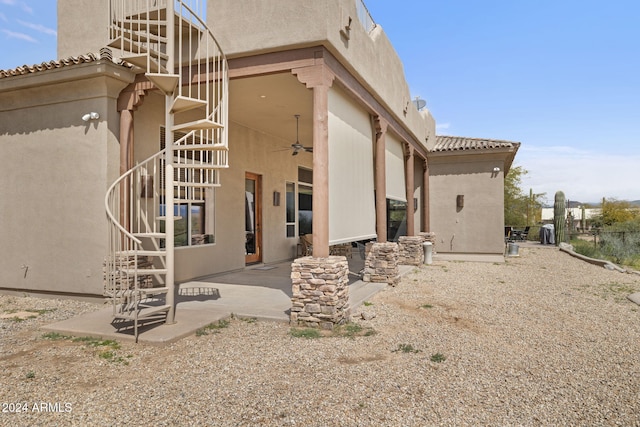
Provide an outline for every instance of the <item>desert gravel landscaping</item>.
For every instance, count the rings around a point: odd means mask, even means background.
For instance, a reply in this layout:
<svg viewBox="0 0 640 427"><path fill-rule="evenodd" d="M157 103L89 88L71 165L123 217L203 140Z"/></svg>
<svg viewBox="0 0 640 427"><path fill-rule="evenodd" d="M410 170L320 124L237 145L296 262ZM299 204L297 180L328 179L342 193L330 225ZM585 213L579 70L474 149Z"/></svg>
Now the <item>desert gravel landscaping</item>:
<svg viewBox="0 0 640 427"><path fill-rule="evenodd" d="M443 261L413 269L397 286L379 293L354 313L354 323L329 336L313 338L310 331L293 330L287 324L233 318L171 345L158 347L121 341L80 340L43 332L43 325L97 309L98 305L76 301L0 296L0 365L2 369L0 426L48 425L109 426L119 425L304 426L557 425L640 426L640 307L625 298L640 289L640 276L612 271L580 261L554 248L534 246L520 248L520 257L508 258L505 264Z"/></svg>

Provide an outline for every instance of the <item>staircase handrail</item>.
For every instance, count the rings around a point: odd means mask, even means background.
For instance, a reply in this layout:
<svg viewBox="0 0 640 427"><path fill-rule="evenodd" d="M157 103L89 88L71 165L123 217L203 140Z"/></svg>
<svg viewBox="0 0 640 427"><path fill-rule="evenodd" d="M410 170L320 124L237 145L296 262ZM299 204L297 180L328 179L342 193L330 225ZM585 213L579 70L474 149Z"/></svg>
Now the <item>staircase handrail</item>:
<svg viewBox="0 0 640 427"><path fill-rule="evenodd" d="M190 6L179 0L180 4L187 10L190 12L191 16L195 18L199 24L201 24L206 30L215 44L219 51L220 55L226 62L226 58L217 40L213 34L210 30L206 22L202 20L198 14L192 10Z"/></svg>
<svg viewBox="0 0 640 427"><path fill-rule="evenodd" d="M168 152L173 147L171 146L169 146L149 157L126 172L116 179L112 185L107 190L105 198L105 207L108 219L111 223L115 225L120 232L126 237L133 241L139 245L143 242L125 228L112 212L109 202L113 192L117 187L136 172L150 163L157 160ZM197 132L192 130L174 142L173 146L181 144L185 140L193 136Z"/></svg>

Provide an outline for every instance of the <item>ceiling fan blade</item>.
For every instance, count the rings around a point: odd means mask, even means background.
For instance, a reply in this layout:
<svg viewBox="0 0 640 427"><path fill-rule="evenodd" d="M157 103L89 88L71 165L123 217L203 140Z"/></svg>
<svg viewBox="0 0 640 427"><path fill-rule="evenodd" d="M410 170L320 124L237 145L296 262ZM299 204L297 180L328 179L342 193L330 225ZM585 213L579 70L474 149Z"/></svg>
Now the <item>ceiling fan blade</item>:
<svg viewBox="0 0 640 427"><path fill-rule="evenodd" d="M304 151L306 151L312 153L313 151L313 147L303 147Z"/></svg>
<svg viewBox="0 0 640 427"><path fill-rule="evenodd" d="M290 151L291 149L290 147L286 147L284 148L280 148L275 150L271 150L271 152L277 152Z"/></svg>

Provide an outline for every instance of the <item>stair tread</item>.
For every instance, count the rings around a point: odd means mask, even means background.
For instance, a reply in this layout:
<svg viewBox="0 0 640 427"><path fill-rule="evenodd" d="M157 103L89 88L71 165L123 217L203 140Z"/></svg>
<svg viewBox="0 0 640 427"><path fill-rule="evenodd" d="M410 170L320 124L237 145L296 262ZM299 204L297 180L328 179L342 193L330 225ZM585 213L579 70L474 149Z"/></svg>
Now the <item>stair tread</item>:
<svg viewBox="0 0 640 427"><path fill-rule="evenodd" d="M119 36L113 40L106 46L127 51L131 51L132 42L128 39L121 36Z"/></svg>
<svg viewBox="0 0 640 427"><path fill-rule="evenodd" d="M203 203L206 202L202 199L195 199L177 198L177 197L174 199L176 203Z"/></svg>
<svg viewBox="0 0 640 427"><path fill-rule="evenodd" d="M161 8L159 18L157 10L152 10L148 12L140 12L125 18L120 21L114 21L113 24L120 28L124 28L128 30L134 29L138 31L149 31L151 34L162 37L167 37L167 16L165 8ZM182 33L186 34L190 31L196 34L203 33L198 27L191 25L190 21L179 13L175 13L175 28L182 28Z"/></svg>
<svg viewBox="0 0 640 427"><path fill-rule="evenodd" d="M228 168L228 165L224 165L202 164L183 164L177 163L173 165L174 169L219 169Z"/></svg>
<svg viewBox="0 0 640 427"><path fill-rule="evenodd" d="M118 39L128 41L134 43L161 43L166 44L168 40L163 36L147 32L129 28L120 27L116 29L118 36L109 43L108 46L120 49L121 48L120 43L116 43Z"/></svg>
<svg viewBox="0 0 640 427"><path fill-rule="evenodd" d="M184 123L182 124L174 125L172 129L174 131L196 130L215 129L224 127L218 123L208 119L201 119L191 122Z"/></svg>
<svg viewBox="0 0 640 427"><path fill-rule="evenodd" d="M128 55L124 55L121 59L137 67L147 70L147 54L130 54ZM150 69L156 71L163 73L168 73L167 68L157 62L154 58L149 58L150 64Z"/></svg>
<svg viewBox="0 0 640 427"><path fill-rule="evenodd" d="M123 255L127 256L128 255L134 255L136 254L142 256L159 256L166 255L166 251L148 250L129 250L127 251L120 251L116 252L117 257L118 256Z"/></svg>
<svg viewBox="0 0 640 427"><path fill-rule="evenodd" d="M136 311L137 313L137 318L140 319L152 316L159 313L167 311L172 307L169 305L145 306L141 304L137 310L129 310L125 312L119 313L115 313L114 316L116 318L130 320L134 320L136 317Z"/></svg>
<svg viewBox="0 0 640 427"><path fill-rule="evenodd" d="M149 233L134 233L132 234L136 237L151 238L164 238L166 237L166 233L162 233L156 232L157 233L151 232L147 232Z"/></svg>
<svg viewBox="0 0 640 427"><path fill-rule="evenodd" d="M146 77L157 87L161 90L164 94L169 95L173 94L178 85L181 76L174 74L152 73L145 73Z"/></svg>
<svg viewBox="0 0 640 427"><path fill-rule="evenodd" d="M174 150L202 150L223 151L228 151L228 147L222 144L174 144Z"/></svg>
<svg viewBox="0 0 640 427"><path fill-rule="evenodd" d="M137 293L141 294L150 295L154 295L168 292L168 287L157 287L155 288L151 288L129 289L116 291L114 296L114 292L105 292L105 295L112 298L115 296L115 298L120 298L133 295Z"/></svg>
<svg viewBox="0 0 640 427"><path fill-rule="evenodd" d="M155 268L141 268L137 269L133 268L122 268L124 269L119 269L119 271L131 276L137 273L138 276L144 275L165 274L167 273L167 269Z"/></svg>
<svg viewBox="0 0 640 427"><path fill-rule="evenodd" d="M134 19L142 20L146 22L147 19L151 21L166 20L167 13L166 15L167 10L165 6L161 6L150 10L143 10L133 14L126 18L131 20Z"/></svg>
<svg viewBox="0 0 640 427"><path fill-rule="evenodd" d="M207 106L207 102L203 100L182 96L178 96L174 101L171 111L174 113L178 113L190 110L199 108L203 108Z"/></svg>
<svg viewBox="0 0 640 427"><path fill-rule="evenodd" d="M174 180L173 184L174 186L200 188L212 188L219 187L222 185L218 183L182 183Z"/></svg>
<svg viewBox="0 0 640 427"><path fill-rule="evenodd" d="M143 31L147 31L151 34L156 36L165 37L167 36L166 26L166 20L163 19L161 20L154 19L148 20L144 18L138 19L134 17L126 18L121 21L113 23L118 27L130 30Z"/></svg>

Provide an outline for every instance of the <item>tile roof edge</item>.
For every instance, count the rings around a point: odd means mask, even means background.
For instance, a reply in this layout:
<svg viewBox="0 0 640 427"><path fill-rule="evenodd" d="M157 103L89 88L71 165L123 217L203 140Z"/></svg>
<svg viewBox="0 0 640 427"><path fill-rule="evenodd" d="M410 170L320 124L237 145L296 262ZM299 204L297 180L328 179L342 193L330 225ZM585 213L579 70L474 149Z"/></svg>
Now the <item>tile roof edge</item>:
<svg viewBox="0 0 640 427"><path fill-rule="evenodd" d="M122 60L114 61L111 54L111 50L107 48L102 48L99 55L92 53L88 53L77 56L72 56L65 58L32 65L25 65L6 70L0 70L0 79L32 74L81 64L94 62L102 60L106 60L125 67L131 68L131 66L123 61Z"/></svg>
<svg viewBox="0 0 640 427"><path fill-rule="evenodd" d="M489 150L498 150L512 148L516 150L520 147L521 142L495 139L466 137L446 135L436 135L436 143L431 152L457 152L466 151Z"/></svg>

